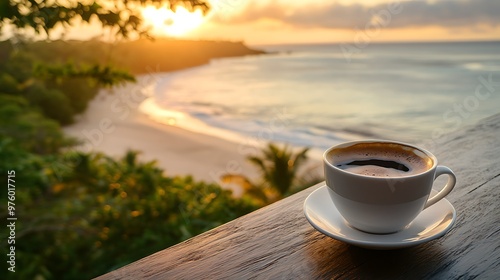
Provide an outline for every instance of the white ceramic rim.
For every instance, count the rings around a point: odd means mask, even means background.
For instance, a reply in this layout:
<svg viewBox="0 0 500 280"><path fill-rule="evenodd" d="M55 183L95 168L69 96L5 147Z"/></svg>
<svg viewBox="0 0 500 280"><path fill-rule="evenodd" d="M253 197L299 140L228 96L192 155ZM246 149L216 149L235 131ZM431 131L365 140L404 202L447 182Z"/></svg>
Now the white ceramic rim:
<svg viewBox="0 0 500 280"><path fill-rule="evenodd" d="M400 176L396 178L410 178L414 177L421 176L430 172L434 172L438 164L437 158L430 152L424 149L411 144L402 142L389 140L371 139L367 139L365 140L357 140L345 142L335 145L327 149L323 154L323 162L331 168L335 169L335 170L349 175L362 177L366 178L370 178L374 180L387 180L387 177L379 177L360 174L349 172L345 170L341 169L337 167L327 160L327 155L334 149L350 146L355 144L364 143L372 143L376 142L381 143L395 144L410 147L420 151L430 158L432 159L433 163L432 167L425 171L420 173L408 175Z"/></svg>

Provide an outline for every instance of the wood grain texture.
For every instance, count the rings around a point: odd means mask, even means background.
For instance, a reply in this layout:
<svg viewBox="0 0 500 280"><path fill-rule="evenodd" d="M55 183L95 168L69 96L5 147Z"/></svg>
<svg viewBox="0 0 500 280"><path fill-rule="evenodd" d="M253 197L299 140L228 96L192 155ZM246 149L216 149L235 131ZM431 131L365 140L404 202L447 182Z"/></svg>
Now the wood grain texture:
<svg viewBox="0 0 500 280"><path fill-rule="evenodd" d="M474 279L499 279L500 272L500 113L483 121L475 126L456 132L438 140L443 143L431 149L441 163L455 171L458 182L453 192L447 197L457 210L457 221L453 228L442 238L410 248L387 251L377 251L358 248L327 237L313 229L304 217L303 206L304 199L320 185L313 186L301 192L200 235L142 259L122 268L104 275L97 279L255 279L351 279L355 278L386 279Z"/></svg>

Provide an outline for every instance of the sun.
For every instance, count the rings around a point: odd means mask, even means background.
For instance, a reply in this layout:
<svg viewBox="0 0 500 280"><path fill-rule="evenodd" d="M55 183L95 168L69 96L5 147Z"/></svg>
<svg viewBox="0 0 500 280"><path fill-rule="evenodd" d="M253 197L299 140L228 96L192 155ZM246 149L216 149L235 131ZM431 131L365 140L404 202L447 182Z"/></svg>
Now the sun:
<svg viewBox="0 0 500 280"><path fill-rule="evenodd" d="M142 14L145 25L151 28L151 33L158 35L165 35L181 37L201 25L204 21L204 17L202 11L198 9L193 12L188 11L185 7L177 7L175 12L165 7L155 8L157 7L149 6L142 9Z"/></svg>

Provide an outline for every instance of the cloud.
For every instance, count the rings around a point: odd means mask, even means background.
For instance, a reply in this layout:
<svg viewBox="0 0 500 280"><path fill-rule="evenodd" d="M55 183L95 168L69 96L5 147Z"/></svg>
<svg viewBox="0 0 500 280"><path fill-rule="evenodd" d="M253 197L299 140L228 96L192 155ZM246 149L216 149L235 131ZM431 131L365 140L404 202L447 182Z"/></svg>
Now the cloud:
<svg viewBox="0 0 500 280"><path fill-rule="evenodd" d="M369 7L359 4L343 5L339 3L306 5L299 7L289 7L284 4L273 2L262 5L249 5L238 14L231 17L227 17L218 20L228 23L241 23L250 22L262 19L270 19L283 22L296 27L313 27L347 29L363 28L367 24L381 18L383 11L388 11L389 4L399 5L400 13L391 13L390 22L385 27L390 28L431 26L454 27L470 27L482 25L500 26L500 0L466 0L460 1L438 0L433 2L421 1L396 1Z"/></svg>

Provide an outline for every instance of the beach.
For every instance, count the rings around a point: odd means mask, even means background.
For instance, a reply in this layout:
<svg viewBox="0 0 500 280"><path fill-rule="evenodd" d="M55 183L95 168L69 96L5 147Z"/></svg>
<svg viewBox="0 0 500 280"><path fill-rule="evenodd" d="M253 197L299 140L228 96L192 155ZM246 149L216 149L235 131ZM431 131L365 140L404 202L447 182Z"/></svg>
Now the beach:
<svg viewBox="0 0 500 280"><path fill-rule="evenodd" d="M243 175L254 180L258 178L258 170L248 162L246 158L251 153L259 150L255 147L251 147L248 142L242 142L230 141L213 136L186 130L173 125L162 124L149 118L138 110L140 105L148 98L145 92L149 84L148 76L140 76L136 84L129 84L111 89L102 89L98 95L90 103L85 113L78 117L75 123L64 128L65 133L82 141L75 149L87 152L102 152L115 158L123 157L127 150L133 150L140 151L139 160L144 161L156 160L159 167L163 169L166 176L185 175L192 175L195 180L218 183L222 186L233 190L234 194L238 195L239 191L237 187L224 184L219 180L221 176L228 173Z"/></svg>

